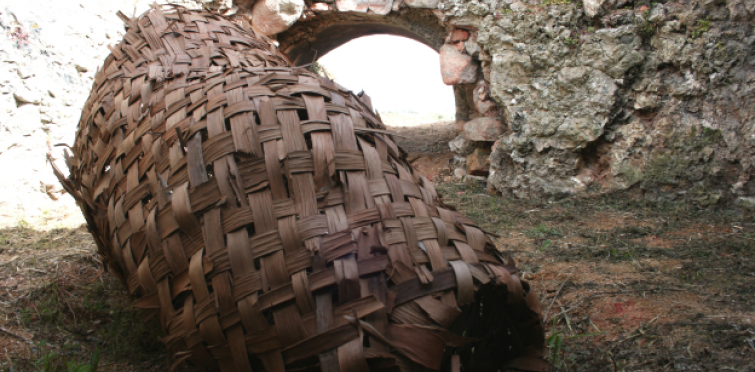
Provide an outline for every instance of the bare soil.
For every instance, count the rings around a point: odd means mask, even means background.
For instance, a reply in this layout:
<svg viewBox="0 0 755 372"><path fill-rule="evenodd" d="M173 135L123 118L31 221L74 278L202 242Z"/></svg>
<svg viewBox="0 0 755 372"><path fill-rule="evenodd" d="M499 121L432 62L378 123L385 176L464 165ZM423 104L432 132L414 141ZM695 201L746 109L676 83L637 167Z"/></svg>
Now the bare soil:
<svg viewBox="0 0 755 372"><path fill-rule="evenodd" d="M408 158L414 167L429 179L432 180L441 174L448 174L449 165L449 161L453 158L453 154L449 150L448 143L456 137L455 124L451 121L419 125L410 127L404 126L389 126L390 130L396 133L395 139L398 145L408 152Z"/></svg>
<svg viewBox="0 0 755 372"><path fill-rule="evenodd" d="M654 204L620 194L599 199L521 200L486 194L484 184L475 181L462 183L435 183L445 202L453 205L496 236L498 249L512 255L524 277L541 298L548 334L549 356L556 371L755 371L755 220L734 210L698 210L686 204ZM160 342L159 327L145 326L131 306L123 286L105 271L85 227L48 229L21 223L0 231L0 371L62 371L89 364L98 350L100 371L166 371L171 362ZM423 174L438 182L448 166L447 142L455 136L452 122L411 128L396 128L401 137L397 138Z"/></svg>

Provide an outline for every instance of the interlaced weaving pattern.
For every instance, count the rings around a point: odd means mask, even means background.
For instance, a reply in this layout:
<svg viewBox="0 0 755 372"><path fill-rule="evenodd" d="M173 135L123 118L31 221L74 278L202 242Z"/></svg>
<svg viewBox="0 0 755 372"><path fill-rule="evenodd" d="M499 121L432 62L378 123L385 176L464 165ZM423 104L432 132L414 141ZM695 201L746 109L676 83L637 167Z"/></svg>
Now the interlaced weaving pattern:
<svg viewBox="0 0 755 372"><path fill-rule="evenodd" d="M518 276L512 261L502 260L488 236L469 219L440 201L431 182L412 168L372 108L368 96L359 96L305 69L290 67L287 58L266 38L218 14L170 6L156 7L134 20L120 14L128 31L99 70L81 117L72 156L67 157L70 177L54 171L81 207L100 252L112 272L123 280L145 319L160 322L176 364L187 361L200 368L225 371L482 371L497 371L508 366L529 370L545 370L543 332L538 298Z"/></svg>

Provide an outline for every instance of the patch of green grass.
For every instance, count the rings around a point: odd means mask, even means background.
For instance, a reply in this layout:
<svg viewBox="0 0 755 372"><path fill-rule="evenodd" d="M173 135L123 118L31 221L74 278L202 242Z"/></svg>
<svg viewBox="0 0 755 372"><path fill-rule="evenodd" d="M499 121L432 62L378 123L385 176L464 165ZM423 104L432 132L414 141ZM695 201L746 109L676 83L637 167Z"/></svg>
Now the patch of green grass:
<svg viewBox="0 0 755 372"><path fill-rule="evenodd" d="M655 33L658 27L658 23L649 21L650 15L650 11L646 10L641 18L637 18L642 20L641 22L637 22L637 31L640 36L644 39L650 39Z"/></svg>
<svg viewBox="0 0 755 372"><path fill-rule="evenodd" d="M552 5L563 5L572 4L573 1L571 0L542 0L541 3L541 5L545 6Z"/></svg>
<svg viewBox="0 0 755 372"><path fill-rule="evenodd" d="M703 19L698 19L695 24L690 31L690 38L697 38L701 36L710 30L711 22L707 17Z"/></svg>
<svg viewBox="0 0 755 372"><path fill-rule="evenodd" d="M655 34L656 30L656 24L647 20L644 20L638 27L638 34L642 37L646 39L650 38Z"/></svg>
<svg viewBox="0 0 755 372"><path fill-rule="evenodd" d="M702 135L703 137L703 142L708 143L712 143L719 142L723 140L723 136L720 130L706 127L703 127Z"/></svg>
<svg viewBox="0 0 755 372"><path fill-rule="evenodd" d="M477 181L470 181L461 183L442 183L436 184L436 189L445 204L455 207L463 214L472 220L479 226L485 230L493 233L497 233L510 224L513 218L513 213L509 204L509 200L499 196L487 194L485 190L485 184Z"/></svg>
<svg viewBox="0 0 755 372"><path fill-rule="evenodd" d="M32 347L32 359L26 363L21 363L15 366L11 364L8 369L4 369L4 371L17 371L52 372L94 372L98 371L100 356L98 347L91 353L82 352L80 344L65 344L62 350L57 350L51 345L42 340L36 346Z"/></svg>
<svg viewBox="0 0 755 372"><path fill-rule="evenodd" d="M541 238L539 239L550 237L561 237L564 235L560 231L554 228L550 228L544 224L540 223L537 226L530 229L525 232L525 236L532 238Z"/></svg>
<svg viewBox="0 0 755 372"><path fill-rule="evenodd" d="M549 362L553 365L555 369L563 369L565 366L563 360L563 343L564 337L562 331L554 331L546 340L546 344L548 348L548 353L547 358ZM555 318L553 328L555 329Z"/></svg>
<svg viewBox="0 0 755 372"><path fill-rule="evenodd" d="M311 66L311 71L323 77L331 78L332 80L333 76L332 73L321 63L317 61L315 61Z"/></svg>

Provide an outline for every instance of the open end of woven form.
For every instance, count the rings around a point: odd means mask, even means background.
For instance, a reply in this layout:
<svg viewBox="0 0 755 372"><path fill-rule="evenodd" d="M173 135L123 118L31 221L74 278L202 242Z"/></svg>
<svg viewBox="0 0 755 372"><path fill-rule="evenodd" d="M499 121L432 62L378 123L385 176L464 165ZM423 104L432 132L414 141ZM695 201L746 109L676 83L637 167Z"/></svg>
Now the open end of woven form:
<svg viewBox="0 0 755 372"><path fill-rule="evenodd" d="M100 252L112 272L123 280L145 319L160 322L176 364L187 361L200 369L228 371L452 371L547 370L540 305L527 283L520 280L512 261L502 259L485 232L456 210L441 203L431 183L408 164L404 154L372 110L368 97L357 95L302 68L293 68L269 40L217 14L172 7L156 7L136 19L123 18L127 32L99 71L82 115L72 156L68 156L69 179L55 172L81 207Z"/></svg>

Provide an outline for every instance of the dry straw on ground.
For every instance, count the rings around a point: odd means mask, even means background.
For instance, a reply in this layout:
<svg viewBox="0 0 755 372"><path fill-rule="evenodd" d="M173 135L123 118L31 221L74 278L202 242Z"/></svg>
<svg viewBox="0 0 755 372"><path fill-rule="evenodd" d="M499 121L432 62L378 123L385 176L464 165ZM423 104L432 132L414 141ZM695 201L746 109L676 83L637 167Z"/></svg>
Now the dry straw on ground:
<svg viewBox="0 0 755 372"><path fill-rule="evenodd" d="M84 110L69 165L71 178L60 180L80 204L103 259L127 286L146 318L158 321L166 335L164 340L177 363L187 360L199 367L229 371L267 370L382 371L451 370L496 371L507 365L528 370L547 370L539 300L518 277L513 262L503 260L488 236L474 222L439 201L433 185L406 162L405 155L372 111L367 96L360 97L306 70L291 67L270 41L214 13L157 7L136 19L123 18L128 31L96 76L91 95Z"/></svg>

